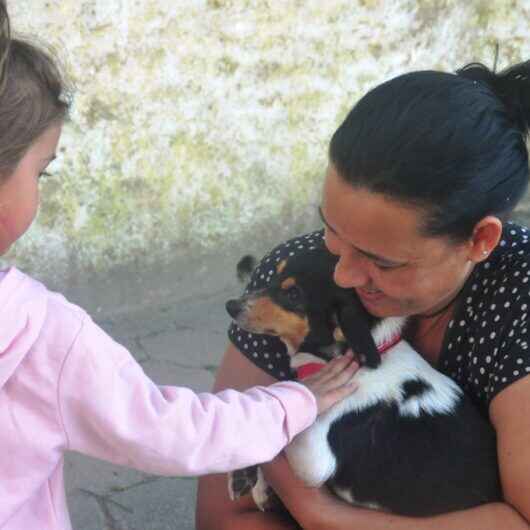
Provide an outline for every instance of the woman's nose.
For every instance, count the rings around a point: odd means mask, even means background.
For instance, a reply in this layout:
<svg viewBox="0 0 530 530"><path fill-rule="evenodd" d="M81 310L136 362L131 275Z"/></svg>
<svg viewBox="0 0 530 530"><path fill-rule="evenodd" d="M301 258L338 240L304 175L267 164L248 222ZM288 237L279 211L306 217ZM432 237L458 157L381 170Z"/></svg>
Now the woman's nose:
<svg viewBox="0 0 530 530"><path fill-rule="evenodd" d="M334 281L339 287L346 288L350 288L361 287L369 283L369 277L365 268L365 264L362 263L362 258L356 259L352 257L348 257L340 254L339 260L336 265L334 272Z"/></svg>

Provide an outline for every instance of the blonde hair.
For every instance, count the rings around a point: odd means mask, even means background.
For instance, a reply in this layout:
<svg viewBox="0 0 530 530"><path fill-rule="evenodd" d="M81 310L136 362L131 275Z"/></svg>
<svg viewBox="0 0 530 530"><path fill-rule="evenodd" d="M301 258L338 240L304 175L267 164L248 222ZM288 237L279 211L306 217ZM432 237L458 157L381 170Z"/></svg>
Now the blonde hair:
<svg viewBox="0 0 530 530"><path fill-rule="evenodd" d="M5 1L0 0L0 182L11 174L30 146L52 125L64 121L67 115L69 106L69 93L58 65L51 51L21 39L11 37L10 23Z"/></svg>

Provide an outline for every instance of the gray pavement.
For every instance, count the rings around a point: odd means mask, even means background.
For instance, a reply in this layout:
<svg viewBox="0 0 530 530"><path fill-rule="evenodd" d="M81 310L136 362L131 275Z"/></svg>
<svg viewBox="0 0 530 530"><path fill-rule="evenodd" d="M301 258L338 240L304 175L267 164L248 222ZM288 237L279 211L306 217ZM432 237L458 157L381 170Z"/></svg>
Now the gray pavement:
<svg viewBox="0 0 530 530"><path fill-rule="evenodd" d="M111 336L128 348L151 378L157 383L189 386L198 392L211 389L215 372L227 343L226 332L229 321L224 309L225 300L240 293L241 287L235 279L235 264L244 251L224 249L219 255L200 258L182 258L177 263L159 264L144 271L129 266L106 275L72 279L58 283L56 287L72 301L84 307ZM76 454L69 454L65 466L67 494L74 530L190 530L194 528L194 514L196 487L196 479L158 477L105 463ZM288 238L283 234L276 234L241 246L259 256L275 242ZM528 225L530 221L530 205L526 202L516 218Z"/></svg>
<svg viewBox="0 0 530 530"><path fill-rule="evenodd" d="M227 343L226 330L230 319L224 309L225 300L240 293L241 287L235 279L235 264L239 255L209 258L208 263L187 261L140 272L129 269L115 272L103 278L94 278L62 290L70 300L84 307L111 336L128 348L155 383L188 386L197 391L210 391L216 369ZM74 530L188 530L194 528L194 512L196 489L196 479L159 477L101 462L78 454L68 454L66 460L65 472L67 495Z"/></svg>

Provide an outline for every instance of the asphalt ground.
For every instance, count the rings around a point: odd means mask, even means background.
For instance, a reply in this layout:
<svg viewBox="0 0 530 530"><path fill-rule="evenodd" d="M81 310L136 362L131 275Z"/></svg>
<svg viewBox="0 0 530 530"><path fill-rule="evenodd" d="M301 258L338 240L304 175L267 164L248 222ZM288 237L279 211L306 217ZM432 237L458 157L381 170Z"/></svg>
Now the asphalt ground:
<svg viewBox="0 0 530 530"><path fill-rule="evenodd" d="M116 340L128 348L150 378L158 384L186 386L198 391L209 391L213 384L215 372L228 342L226 331L230 321L224 307L226 300L240 294L242 287L236 279L235 266L238 256L230 255L224 258L218 256L157 267L143 272L125 268L100 278L95 277L62 290L70 300L88 310L98 324ZM65 473L68 502L74 530L190 530L194 528L194 514L197 479L154 476L73 453L66 456Z"/></svg>
<svg viewBox="0 0 530 530"><path fill-rule="evenodd" d="M73 302L83 306L113 338L128 348L146 372L156 383L187 386L197 391L209 391L213 383L216 370L228 342L226 333L230 320L224 308L225 301L239 294L243 288L236 279L235 266L247 246L258 256L285 238L281 237L276 241L254 241L237 249L222 249L218 254L196 258L182 257L174 263L160 264L143 269L128 266L103 275L80 278L55 286ZM65 468L67 495L74 530L194 530L196 478L160 477L116 466L76 454L67 454ZM530 207L524 204L516 218L528 226L530 222Z"/></svg>

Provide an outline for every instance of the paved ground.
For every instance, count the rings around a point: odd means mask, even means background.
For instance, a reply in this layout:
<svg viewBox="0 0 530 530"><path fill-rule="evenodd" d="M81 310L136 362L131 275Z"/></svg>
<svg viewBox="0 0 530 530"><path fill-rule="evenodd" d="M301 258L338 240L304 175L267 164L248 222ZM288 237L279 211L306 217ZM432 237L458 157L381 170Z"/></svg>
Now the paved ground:
<svg viewBox="0 0 530 530"><path fill-rule="evenodd" d="M130 270L119 271L104 280L95 279L91 282L69 287L66 291L67 296L87 309L104 329L118 341L128 347L150 377L157 383L188 386L198 391L210 390L215 371L227 343L226 332L229 319L224 309L224 302L241 291L234 274L236 257L208 259L209 266L203 262L175 264L140 273ZM194 514L196 479L189 479L157 477L107 464L74 453L66 458L66 479L68 498L73 525L76 530L188 530L194 528Z"/></svg>
<svg viewBox="0 0 530 530"><path fill-rule="evenodd" d="M146 371L157 383L189 386L198 391L210 390L215 371L227 343L226 332L229 321L224 309L225 301L239 293L241 288L235 279L235 264L241 255L239 250L225 256L215 256L195 261L190 259L141 271L125 268L103 278L85 278L60 289L72 301L80 304L92 314L96 321L118 341L127 346ZM69 455L66 464L66 477L68 497L73 524L76 530L189 530L194 529L194 513L196 480L190 479L156 477L104 463L78 455ZM530 222L530 209L527 205L517 218L522 221ZM262 241L257 245L263 251L269 248L270 244ZM253 241L253 252L257 248Z"/></svg>

